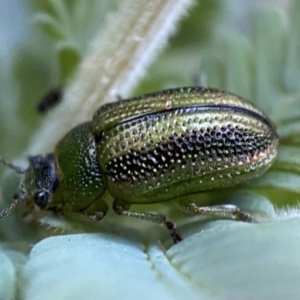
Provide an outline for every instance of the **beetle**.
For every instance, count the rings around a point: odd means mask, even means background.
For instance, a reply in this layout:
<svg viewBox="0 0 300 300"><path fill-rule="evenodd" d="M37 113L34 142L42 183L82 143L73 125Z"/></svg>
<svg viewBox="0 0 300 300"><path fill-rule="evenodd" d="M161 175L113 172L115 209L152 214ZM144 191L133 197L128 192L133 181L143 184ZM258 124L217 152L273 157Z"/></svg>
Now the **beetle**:
<svg viewBox="0 0 300 300"><path fill-rule="evenodd" d="M52 153L29 157L29 168L23 170L2 160L8 166L25 175L19 190L10 207L0 212L0 219L9 214L19 202L33 203L36 208L86 220L101 221L109 208L103 199L105 192L109 192L114 199L113 210L120 215L142 219L164 225L169 231L175 243L181 241L182 237L174 224L164 215L157 213L131 211L130 206L134 204L148 204L174 200L181 204L182 208L189 213L205 214L241 220L247 222L255 222L254 218L233 205L201 206L193 202L184 201L186 196L221 188L233 186L261 175L273 164L278 151L278 137L274 126L268 117L242 98L233 94L215 89L195 87L187 87L161 91L105 105L97 110L91 121L79 125L66 134L59 142Z"/></svg>

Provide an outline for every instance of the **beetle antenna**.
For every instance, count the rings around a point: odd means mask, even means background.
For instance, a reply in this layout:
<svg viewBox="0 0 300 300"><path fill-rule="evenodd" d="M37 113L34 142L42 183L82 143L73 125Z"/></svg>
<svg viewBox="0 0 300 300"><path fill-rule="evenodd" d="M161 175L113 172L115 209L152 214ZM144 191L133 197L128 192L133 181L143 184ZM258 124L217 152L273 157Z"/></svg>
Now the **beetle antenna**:
<svg viewBox="0 0 300 300"><path fill-rule="evenodd" d="M24 174L26 171L27 170L20 167L6 161L2 158L0 156L0 163L1 163L12 169L16 172L20 174Z"/></svg>
<svg viewBox="0 0 300 300"><path fill-rule="evenodd" d="M26 198L21 196L23 195L17 194L16 194L13 201L8 208L5 209L0 212L0 220L5 217L11 213L11 211L15 209L16 205L24 199Z"/></svg>
<svg viewBox="0 0 300 300"><path fill-rule="evenodd" d="M0 212L0 219L4 218L5 217L9 214L10 214L12 210L14 210L17 204L22 201L25 197L21 193L14 195L14 199L13 201L8 208L5 209ZM26 171L27 170L20 167L6 161L2 158L0 156L0 163L4 164L5 165L11 169L13 169L16 173L20 174L24 174Z"/></svg>

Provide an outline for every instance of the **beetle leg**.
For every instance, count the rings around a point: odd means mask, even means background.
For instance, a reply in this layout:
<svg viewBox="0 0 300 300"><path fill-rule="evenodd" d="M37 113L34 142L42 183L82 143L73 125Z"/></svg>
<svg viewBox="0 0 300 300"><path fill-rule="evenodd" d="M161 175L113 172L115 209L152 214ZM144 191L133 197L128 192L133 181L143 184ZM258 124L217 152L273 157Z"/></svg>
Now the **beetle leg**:
<svg viewBox="0 0 300 300"><path fill-rule="evenodd" d="M186 210L191 213L195 213L204 215L208 215L227 218L240 220L240 221L252 223L256 223L256 220L248 214L242 211L236 206L231 204L225 205L202 206L200 206L196 205L198 204L193 203L189 203L186 207Z"/></svg>
<svg viewBox="0 0 300 300"><path fill-rule="evenodd" d="M82 212L77 212L65 211L61 214L64 216L69 217L75 220L88 221L101 221L105 216L106 215L102 212L95 212L91 214L89 214Z"/></svg>
<svg viewBox="0 0 300 300"><path fill-rule="evenodd" d="M102 198L100 198L91 204L89 207L82 211L78 212L74 212L66 210L65 209L62 213L63 215L79 219L83 221L101 221L105 216L108 210L108 206L107 206L106 202L104 202Z"/></svg>
<svg viewBox="0 0 300 300"><path fill-rule="evenodd" d="M136 218L148 221L162 225L163 225L169 230L170 234L173 239L174 243L178 243L179 242L183 239L181 235L177 229L175 223L172 222L167 219L165 215L161 214L145 212L136 212L130 211L128 210L129 206L127 205L122 204L118 201L114 201L113 206L114 212L119 215Z"/></svg>

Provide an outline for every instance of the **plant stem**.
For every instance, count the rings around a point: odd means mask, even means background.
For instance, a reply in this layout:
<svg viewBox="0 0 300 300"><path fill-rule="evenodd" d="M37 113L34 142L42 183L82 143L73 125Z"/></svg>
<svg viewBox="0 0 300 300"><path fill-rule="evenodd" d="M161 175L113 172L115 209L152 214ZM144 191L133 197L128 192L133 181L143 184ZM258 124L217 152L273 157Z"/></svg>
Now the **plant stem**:
<svg viewBox="0 0 300 300"><path fill-rule="evenodd" d="M110 15L101 33L97 35L90 48L89 53L80 65L74 79L66 90L63 102L48 115L39 131L34 136L27 151L31 155L51 151L59 139L73 127L92 118L94 112L101 104L109 102L116 101L118 95L125 96L130 92L144 74L147 67L166 43L171 34L175 31L175 26L194 1L190 0L138 0L124 0L120 6L118 11Z"/></svg>

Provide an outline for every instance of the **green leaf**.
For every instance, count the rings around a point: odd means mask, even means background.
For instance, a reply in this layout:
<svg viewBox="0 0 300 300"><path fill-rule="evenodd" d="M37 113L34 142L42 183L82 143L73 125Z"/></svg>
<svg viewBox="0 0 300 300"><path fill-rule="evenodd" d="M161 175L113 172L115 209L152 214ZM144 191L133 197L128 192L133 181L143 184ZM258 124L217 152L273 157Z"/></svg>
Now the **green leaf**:
<svg viewBox="0 0 300 300"><path fill-rule="evenodd" d="M62 83L66 82L66 80L72 76L76 67L77 67L78 63L80 60L80 55L76 48L72 44L64 43L60 43L57 47L56 49L59 61L60 71L60 79Z"/></svg>
<svg viewBox="0 0 300 300"><path fill-rule="evenodd" d="M126 238L103 234L82 234L48 238L39 243L32 249L29 260L25 266L22 279L27 283L27 288L23 292L24 299L58 299L98 299L100 294L102 299L232 299L238 299L243 295L250 299L297 299L300 292L297 273L300 268L298 256L300 244L299 221L290 220L263 224L246 224L241 222L219 221L210 227L191 235L182 242L167 249L160 243L151 239L146 243L140 243L139 233L127 232Z"/></svg>
<svg viewBox="0 0 300 300"><path fill-rule="evenodd" d="M300 22L299 18L300 10L300 1L293 1L293 5L291 9L291 15L289 25L289 35L287 51L287 56L285 61L284 76L284 83L288 91L293 92L299 93L300 89L300 60L299 56L300 40Z"/></svg>
<svg viewBox="0 0 300 300"><path fill-rule="evenodd" d="M35 16L34 21L35 23L42 28L43 31L51 37L56 40L60 40L66 38L66 32L64 32L64 28L57 21L54 17L45 13L39 13Z"/></svg>

